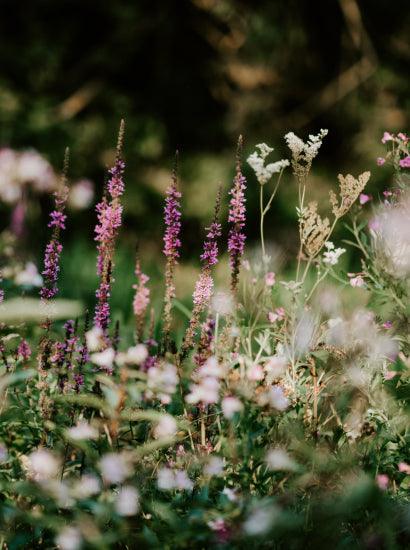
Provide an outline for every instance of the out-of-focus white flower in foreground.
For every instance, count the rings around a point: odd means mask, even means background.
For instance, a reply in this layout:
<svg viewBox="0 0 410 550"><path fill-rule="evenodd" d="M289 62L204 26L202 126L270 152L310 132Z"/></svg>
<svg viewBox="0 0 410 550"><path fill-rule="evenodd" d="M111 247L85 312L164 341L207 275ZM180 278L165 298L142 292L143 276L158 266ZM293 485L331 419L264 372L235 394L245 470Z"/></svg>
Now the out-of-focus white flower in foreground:
<svg viewBox="0 0 410 550"><path fill-rule="evenodd" d="M131 473L131 466L129 460L124 454L108 453L101 458L99 465L104 481L109 484L113 484L122 483Z"/></svg>
<svg viewBox="0 0 410 550"><path fill-rule="evenodd" d="M92 426L88 423L84 421L79 421L76 426L70 427L72 428L67 429L67 434L70 438L74 440L78 440L97 439L98 435L98 431Z"/></svg>
<svg viewBox="0 0 410 550"><path fill-rule="evenodd" d="M192 491L194 484L189 478L186 472L182 470L174 470L170 468L165 467L158 470L157 483L159 490L174 490L172 489Z"/></svg>
<svg viewBox="0 0 410 550"><path fill-rule="evenodd" d="M136 515L139 509L139 494L137 490L132 486L125 486L120 489L115 502L115 509L117 513L122 516L131 516Z"/></svg>
<svg viewBox="0 0 410 550"><path fill-rule="evenodd" d="M227 419L232 419L236 413L243 411L243 403L236 397L232 396L228 396L223 398L221 404L223 414Z"/></svg>
<svg viewBox="0 0 410 550"><path fill-rule="evenodd" d="M15 285L28 286L41 287L43 284L43 279L41 275L40 275L36 266L33 262L27 262L24 269L16 274L14 278Z"/></svg>
<svg viewBox="0 0 410 550"><path fill-rule="evenodd" d="M82 541L82 537L80 531L75 527L71 526L67 526L62 529L58 535L55 540L57 547L63 550L77 550L81 547Z"/></svg>
<svg viewBox="0 0 410 550"><path fill-rule="evenodd" d="M70 187L69 197L68 200L69 204L72 208L80 210L88 208L92 204L94 196L94 187L93 182L87 179L83 179L73 183Z"/></svg>
<svg viewBox="0 0 410 550"><path fill-rule="evenodd" d="M167 414L163 414L161 417L154 430L154 437L159 438L171 437L175 435L177 430L177 424L175 420L171 415Z"/></svg>
<svg viewBox="0 0 410 550"><path fill-rule="evenodd" d="M42 448L39 448L23 460L23 466L28 470L28 476L37 481L42 482L56 477L60 470L60 461L54 454L47 450Z"/></svg>
<svg viewBox="0 0 410 550"><path fill-rule="evenodd" d="M265 460L269 469L276 471L292 471L296 469L297 465L295 461L290 457L286 450L278 447L273 449L269 450L266 456Z"/></svg>

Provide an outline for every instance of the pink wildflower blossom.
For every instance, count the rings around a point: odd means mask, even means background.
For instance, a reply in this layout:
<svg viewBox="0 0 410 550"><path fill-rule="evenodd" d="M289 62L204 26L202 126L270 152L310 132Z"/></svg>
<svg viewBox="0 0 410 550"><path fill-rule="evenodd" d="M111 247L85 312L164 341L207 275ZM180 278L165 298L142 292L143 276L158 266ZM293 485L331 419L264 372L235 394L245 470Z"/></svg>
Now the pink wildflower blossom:
<svg viewBox="0 0 410 550"><path fill-rule="evenodd" d="M399 161L399 164L401 168L410 168L410 155L407 156Z"/></svg>
<svg viewBox="0 0 410 550"><path fill-rule="evenodd" d="M274 286L274 285L276 281L276 276L274 272L268 272L265 276L265 282L266 286L270 287Z"/></svg>
<svg viewBox="0 0 410 550"><path fill-rule="evenodd" d="M383 166L385 164L386 160L386 159L382 157L378 157L376 162L377 162L378 167L379 166Z"/></svg>
<svg viewBox="0 0 410 550"><path fill-rule="evenodd" d="M363 205L372 200L372 197L369 195L362 193L361 195L360 193L359 200L360 204Z"/></svg>
<svg viewBox="0 0 410 550"><path fill-rule="evenodd" d="M384 144L389 141L392 141L394 137L391 133L385 131L381 140L382 143Z"/></svg>

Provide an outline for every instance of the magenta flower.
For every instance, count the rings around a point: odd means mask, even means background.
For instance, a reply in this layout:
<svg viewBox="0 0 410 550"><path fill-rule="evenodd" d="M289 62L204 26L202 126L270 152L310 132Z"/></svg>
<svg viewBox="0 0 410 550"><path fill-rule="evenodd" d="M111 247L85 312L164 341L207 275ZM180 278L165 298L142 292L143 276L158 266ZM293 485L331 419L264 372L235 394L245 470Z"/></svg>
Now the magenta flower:
<svg viewBox="0 0 410 550"><path fill-rule="evenodd" d="M381 140L382 143L384 144L389 141L391 141L395 138L394 137L391 133L385 131Z"/></svg>
<svg viewBox="0 0 410 550"><path fill-rule="evenodd" d="M179 250L181 246L181 242L179 237L181 228L181 221L180 202L181 194L178 189L177 184L177 167L176 164L173 173L171 185L167 188L164 212L165 232L163 240L164 244L163 252L166 257L165 280L164 315L164 330L163 328L165 346L167 347L169 343L169 336L171 325L171 319L172 301L175 296L174 272L179 256Z"/></svg>
<svg viewBox="0 0 410 550"><path fill-rule="evenodd" d="M97 248L97 273L100 277L100 281L99 286L96 292L97 304L95 309L94 324L106 333L110 322L110 309L109 300L111 292L112 276L115 243L118 232L122 222L122 207L120 203L120 198L124 191L124 184L123 177L125 165L121 157L124 133L124 121L121 121L117 145L117 152L114 166L109 171L110 176L107 186L107 194L96 207L97 217L97 223L95 229L95 239L98 243Z"/></svg>
<svg viewBox="0 0 410 550"><path fill-rule="evenodd" d="M363 205L370 201L372 198L371 196L363 193L361 193L359 197L359 202L362 206Z"/></svg>
<svg viewBox="0 0 410 550"><path fill-rule="evenodd" d="M50 220L48 227L53 229L51 239L46 246L44 258L44 269L42 273L44 280L43 286L40 291L41 300L49 300L56 296L58 292L57 280L60 269L60 256L63 248L60 239L60 232L65 229L66 216L64 212L68 195L67 180L69 153L67 148L65 154L64 165L60 188L55 194L55 208L50 214Z"/></svg>
<svg viewBox="0 0 410 550"><path fill-rule="evenodd" d="M246 237L243 231L246 220L245 194L246 184L246 180L241 171L241 167L240 156L242 144L242 137L240 137L238 143L238 148L236 169L236 173L230 193L231 197L229 210L228 221L231 225L228 238L228 251L230 256L231 274L231 288L235 293L237 286L239 273Z"/></svg>
<svg viewBox="0 0 410 550"><path fill-rule="evenodd" d="M179 236L181 228L181 224L180 220L181 216L179 199L181 198L181 193L178 191L176 179L168 188L166 192L167 197L165 201L164 218L166 227L164 237L164 247L163 251L166 257L176 263L179 256L179 251L181 244Z"/></svg>
<svg viewBox="0 0 410 550"><path fill-rule="evenodd" d="M17 355L25 361L27 361L30 357L32 352L30 346L27 341L24 338L19 344L18 348L17 349Z"/></svg>
<svg viewBox="0 0 410 550"><path fill-rule="evenodd" d="M399 161L399 164L401 168L410 168L410 155L407 156Z"/></svg>

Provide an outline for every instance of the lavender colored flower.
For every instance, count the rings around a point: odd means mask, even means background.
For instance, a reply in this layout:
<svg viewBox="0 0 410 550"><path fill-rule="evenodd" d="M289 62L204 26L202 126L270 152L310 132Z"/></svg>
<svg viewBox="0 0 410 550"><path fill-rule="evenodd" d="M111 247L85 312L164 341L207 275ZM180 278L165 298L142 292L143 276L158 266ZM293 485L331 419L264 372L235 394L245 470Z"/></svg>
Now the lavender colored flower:
<svg viewBox="0 0 410 550"><path fill-rule="evenodd" d="M66 216L64 212L68 195L67 180L69 153L67 148L65 155L64 164L60 188L55 194L55 208L50 215L51 220L48 225L53 230L51 239L46 246L44 258L44 269L42 273L44 277L44 284L40 291L41 300L49 300L56 296L58 292L58 288L57 284L60 267L59 263L62 250L62 245L60 241L60 236L61 230L65 229Z"/></svg>
<svg viewBox="0 0 410 550"><path fill-rule="evenodd" d="M175 296L174 273L175 265L177 264L181 242L179 237L181 228L181 224L180 220L181 216L179 199L181 198L181 194L177 186L177 167L175 166L173 173L171 185L167 188L164 211L165 233L163 238L164 242L163 252L166 257L165 280L164 315L164 343L166 347L169 345L169 336L171 325L171 318L172 300Z"/></svg>
<svg viewBox="0 0 410 550"><path fill-rule="evenodd" d="M17 355L25 361L27 361L30 357L32 352L30 346L27 341L24 338L20 343L17 349Z"/></svg>
<svg viewBox="0 0 410 550"><path fill-rule="evenodd" d="M228 221L231 225L228 238L228 251L230 256L231 276L231 287L234 292L237 290L238 278L246 237L243 231L246 220L245 194L246 184L246 180L241 171L241 161L240 157L242 145L242 137L240 136L238 143L238 148L236 168L236 173L230 193L231 197L229 210Z"/></svg>

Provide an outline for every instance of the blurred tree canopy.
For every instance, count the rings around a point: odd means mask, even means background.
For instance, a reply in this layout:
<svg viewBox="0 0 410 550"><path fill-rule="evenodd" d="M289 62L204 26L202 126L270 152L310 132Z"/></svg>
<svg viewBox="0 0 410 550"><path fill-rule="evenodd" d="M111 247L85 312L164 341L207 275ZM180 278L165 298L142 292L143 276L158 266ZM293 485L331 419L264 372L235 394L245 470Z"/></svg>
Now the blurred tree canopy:
<svg viewBox="0 0 410 550"><path fill-rule="evenodd" d="M410 99L408 81L410 14L406 0L397 0L393 5L385 0L290 0L283 2L240 0L108 0L103 2L96 0L2 0L0 26L0 144L17 148L34 147L60 167L65 145L71 146L73 177L87 176L102 184L104 167L111 160L119 121L123 115L127 121L126 151L128 191L127 210L137 216L129 224L143 235L158 234L160 192L164 190L174 149L182 149L182 176L185 181L187 211L193 227L199 227L212 209L208 184L229 181L235 142L239 133L246 135L247 150L261 140L284 149L282 135L291 129L303 135L325 126L331 131L321 158L324 169L331 167L333 176L339 171L375 161L381 129L405 129ZM286 223L286 202L278 221ZM204 198L200 199L201 179Z"/></svg>

